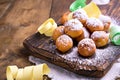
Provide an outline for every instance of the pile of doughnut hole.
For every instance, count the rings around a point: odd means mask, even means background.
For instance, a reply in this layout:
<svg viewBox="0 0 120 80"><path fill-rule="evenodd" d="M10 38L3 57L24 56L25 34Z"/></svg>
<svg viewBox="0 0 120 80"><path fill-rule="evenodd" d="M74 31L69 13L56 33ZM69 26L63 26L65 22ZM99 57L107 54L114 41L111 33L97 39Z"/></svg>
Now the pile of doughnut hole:
<svg viewBox="0 0 120 80"><path fill-rule="evenodd" d="M54 41L57 49L63 54L64 54L68 51L73 47L74 43L73 41L76 41L78 43L77 46L78 50L78 54L79 54L84 57L89 57L95 54L96 50L96 48L100 48L106 46L109 42L109 33L108 31L110 27L111 22L111 18L109 16L101 15L97 18L93 17L89 18L85 11L83 9L79 9L73 12L67 11L69 12L64 13L60 19L60 21L62 24L62 25L57 27L54 31L52 37L52 38Z"/></svg>

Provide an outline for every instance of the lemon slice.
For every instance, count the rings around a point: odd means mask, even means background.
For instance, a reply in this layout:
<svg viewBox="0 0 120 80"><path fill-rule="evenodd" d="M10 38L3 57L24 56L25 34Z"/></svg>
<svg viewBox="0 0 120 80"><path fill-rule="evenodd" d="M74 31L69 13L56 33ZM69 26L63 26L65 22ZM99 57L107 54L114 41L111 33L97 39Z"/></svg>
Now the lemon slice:
<svg viewBox="0 0 120 80"><path fill-rule="evenodd" d="M88 16L89 17L93 17L98 18L101 14L101 12L99 8L94 2L90 2L89 4L82 8L86 11L86 12Z"/></svg>

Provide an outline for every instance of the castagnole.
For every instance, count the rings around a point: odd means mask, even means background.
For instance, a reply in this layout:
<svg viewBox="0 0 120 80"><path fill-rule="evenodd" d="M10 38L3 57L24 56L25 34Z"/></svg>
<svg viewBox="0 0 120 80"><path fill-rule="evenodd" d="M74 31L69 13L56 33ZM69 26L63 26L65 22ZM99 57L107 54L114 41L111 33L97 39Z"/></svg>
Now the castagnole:
<svg viewBox="0 0 120 80"><path fill-rule="evenodd" d="M102 31L104 28L103 24L99 19L95 18L89 18L88 20L87 18L86 25L86 26L91 33L95 31Z"/></svg>
<svg viewBox="0 0 120 80"><path fill-rule="evenodd" d="M72 12L68 11L65 13L64 13L60 19L60 23L63 24L69 20L70 18L70 16Z"/></svg>
<svg viewBox="0 0 120 80"><path fill-rule="evenodd" d="M82 27L83 27L82 23L78 20L76 19L72 19L68 21L64 24L65 28L64 31L65 29L65 34L69 35L70 37L75 38L79 36L83 33Z"/></svg>
<svg viewBox="0 0 120 80"><path fill-rule="evenodd" d="M103 22L104 28L103 30L107 32L108 32L108 31L110 28L111 22L111 18L108 16L106 16L102 15L98 18Z"/></svg>
<svg viewBox="0 0 120 80"><path fill-rule="evenodd" d="M63 53L67 52L69 50L73 47L73 42L71 38L67 35L63 34L65 35L61 35L61 36L57 38L55 45L56 44L57 49Z"/></svg>
<svg viewBox="0 0 120 80"><path fill-rule="evenodd" d="M54 31L52 35L52 39L56 41L56 39L60 36L64 34L64 26L61 26L57 27Z"/></svg>
<svg viewBox="0 0 120 80"><path fill-rule="evenodd" d="M104 31L96 31L92 33L91 38L95 43L97 47L102 47L108 44L109 38L108 34Z"/></svg>
<svg viewBox="0 0 120 80"><path fill-rule="evenodd" d="M85 38L89 38L90 37L90 33L88 31L85 27L81 28L83 29L83 33L79 36L76 38L74 39L78 42Z"/></svg>
<svg viewBox="0 0 120 80"><path fill-rule="evenodd" d="M78 52L81 56L86 57L93 56L91 55L95 54L96 48L96 46L93 40L89 38L84 38L86 39L82 39L78 44Z"/></svg>
<svg viewBox="0 0 120 80"><path fill-rule="evenodd" d="M83 9L79 9L74 12L73 13L73 17L74 19L78 19L84 26L88 17L86 13Z"/></svg>

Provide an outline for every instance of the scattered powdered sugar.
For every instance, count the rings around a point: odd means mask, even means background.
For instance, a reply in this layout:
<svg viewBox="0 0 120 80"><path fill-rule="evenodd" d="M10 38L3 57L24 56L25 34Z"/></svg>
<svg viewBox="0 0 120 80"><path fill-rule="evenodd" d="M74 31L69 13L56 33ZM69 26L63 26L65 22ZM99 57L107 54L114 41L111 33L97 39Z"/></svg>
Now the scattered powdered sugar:
<svg viewBox="0 0 120 80"><path fill-rule="evenodd" d="M101 78L97 78L87 77L75 74L75 73L68 71L60 67L50 63L46 61L39 58L33 57L34 56L29 56L29 61L36 64L36 65L39 64L46 63L49 67L51 71L50 72L48 75L51 79L52 77L52 80L115 80L115 79L116 76L120 76L120 63L115 63L106 75ZM86 59L86 61L92 64L91 60Z"/></svg>
<svg viewBox="0 0 120 80"><path fill-rule="evenodd" d="M103 26L103 24L99 19L95 18L88 18L86 22L87 25L90 26L96 27L99 26Z"/></svg>
<svg viewBox="0 0 120 80"><path fill-rule="evenodd" d="M68 21L63 25L66 27L70 27L71 30L81 30L81 29L83 26L81 22L77 19L72 19Z"/></svg>

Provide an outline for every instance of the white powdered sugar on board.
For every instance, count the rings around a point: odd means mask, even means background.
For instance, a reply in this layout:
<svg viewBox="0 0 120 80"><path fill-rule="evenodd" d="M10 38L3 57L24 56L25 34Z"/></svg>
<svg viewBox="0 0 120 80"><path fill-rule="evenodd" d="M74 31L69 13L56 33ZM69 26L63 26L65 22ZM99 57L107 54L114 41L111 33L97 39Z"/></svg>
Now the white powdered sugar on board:
<svg viewBox="0 0 120 80"><path fill-rule="evenodd" d="M51 63L47 62L49 61L42 60L42 59L31 56L29 56L29 61L36 64L36 65L39 64L46 63L49 67L51 71L49 71L51 72L47 75L53 79L51 80L115 80L116 77L120 77L120 59L119 57L118 61L113 64L111 68L106 74L106 75L101 78L97 78L87 77L79 75L78 75L63 68L55 65ZM101 57L98 56L102 55L100 54L95 55L97 56L97 59L102 60L100 61L104 61L102 59L105 57L106 59L109 58L105 56ZM120 23L117 23L113 18L112 20L112 24L110 25L116 26L114 25L120 24ZM91 63L94 64L90 61L92 60L86 59L85 59L90 65ZM76 52L77 48L74 48L74 52ZM75 57L74 53L72 53L73 55L71 56ZM109 55L106 55L110 57L111 57L110 53ZM113 49L108 49L111 50ZM99 63L98 64L99 66Z"/></svg>
<svg viewBox="0 0 120 80"><path fill-rule="evenodd" d="M75 74L75 73L68 71L60 67L50 63L41 59L31 56L29 56L29 61L36 64L36 65L39 64L46 63L49 67L51 71L49 71L51 72L47 75L53 79L51 80L115 80L116 77L120 76L120 63L114 63L112 67L108 72L106 75L101 78L97 78L87 77Z"/></svg>

